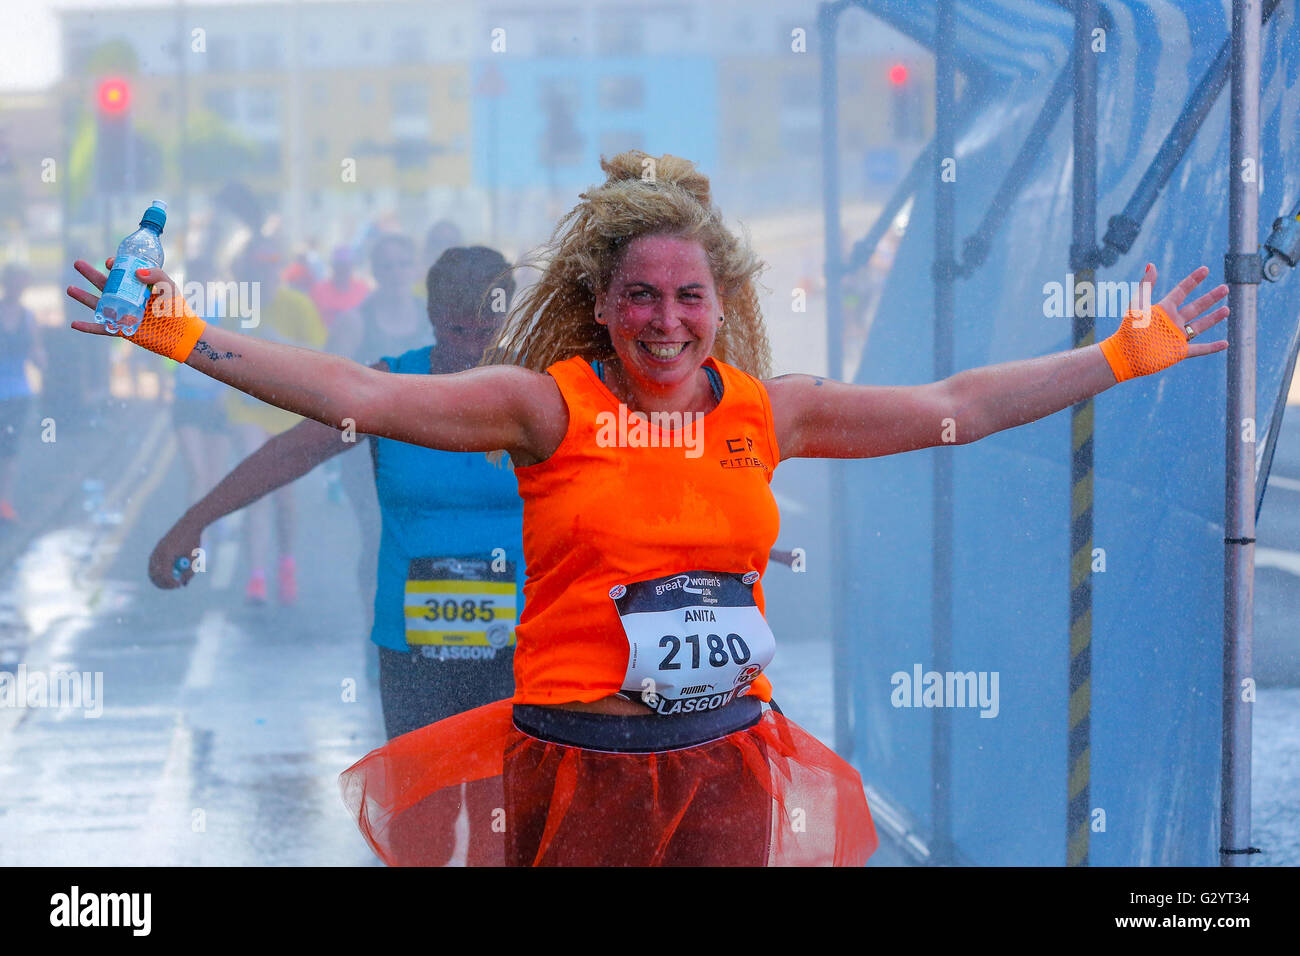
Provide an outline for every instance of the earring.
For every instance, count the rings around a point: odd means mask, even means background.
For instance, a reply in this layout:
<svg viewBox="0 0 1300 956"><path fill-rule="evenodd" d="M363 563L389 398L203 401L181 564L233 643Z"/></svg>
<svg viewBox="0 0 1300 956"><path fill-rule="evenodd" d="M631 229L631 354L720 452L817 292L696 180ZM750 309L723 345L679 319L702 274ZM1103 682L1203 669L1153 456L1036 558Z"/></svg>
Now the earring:
<svg viewBox="0 0 1300 956"><path fill-rule="evenodd" d="M725 321L725 315L720 315L719 319L719 323L720 325L724 323Z"/></svg>

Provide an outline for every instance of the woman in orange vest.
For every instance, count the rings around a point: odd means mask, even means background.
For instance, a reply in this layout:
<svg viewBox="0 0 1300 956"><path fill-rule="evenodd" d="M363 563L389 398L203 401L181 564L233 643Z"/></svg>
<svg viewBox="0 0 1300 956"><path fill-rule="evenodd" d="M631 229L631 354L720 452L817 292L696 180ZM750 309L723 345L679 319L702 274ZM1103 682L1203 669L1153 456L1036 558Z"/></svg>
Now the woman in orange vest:
<svg viewBox="0 0 1300 956"><path fill-rule="evenodd" d="M704 177L687 160L632 151L602 162L608 178L563 219L546 250L545 273L520 299L483 367L451 375L386 375L345 359L203 326L159 270L143 270L141 279L161 286L134 341L283 408L327 424L444 450L508 453L524 504L525 608L516 630L515 696L406 733L365 757L341 776L344 796L370 846L387 862L413 862L411 834L448 811L439 794L477 780L501 790L485 828L501 836L496 861L519 865L862 864L878 844L858 773L773 707L764 669L775 651L760 584L779 522L769 482L778 462L793 457L873 457L939 445L955 423L959 444L1057 412L1132 377L1226 348L1226 342L1188 344L1227 314L1224 286L1186 302L1209 270L1197 269L1147 312L1130 311L1114 336L1094 346L959 373L938 383L905 387L856 386L800 374L767 379L769 354L753 280L762 264L724 225ZM104 274L78 260L77 270L102 289ZM69 295L93 308L95 296L70 287ZM75 322L79 331L102 332L91 322Z"/></svg>

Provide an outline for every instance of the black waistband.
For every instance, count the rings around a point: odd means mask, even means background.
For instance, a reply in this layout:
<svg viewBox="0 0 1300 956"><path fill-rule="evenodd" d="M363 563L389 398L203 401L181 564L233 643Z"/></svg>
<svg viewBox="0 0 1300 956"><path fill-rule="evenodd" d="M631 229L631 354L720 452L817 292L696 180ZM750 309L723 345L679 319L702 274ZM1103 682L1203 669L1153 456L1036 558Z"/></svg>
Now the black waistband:
<svg viewBox="0 0 1300 956"><path fill-rule="evenodd" d="M757 724L762 714L762 704L756 697L745 697L718 709L674 716L670 718L652 716L600 714L529 705L514 705L513 719L517 730L541 740L584 749L617 753L652 753L681 749L721 738Z"/></svg>

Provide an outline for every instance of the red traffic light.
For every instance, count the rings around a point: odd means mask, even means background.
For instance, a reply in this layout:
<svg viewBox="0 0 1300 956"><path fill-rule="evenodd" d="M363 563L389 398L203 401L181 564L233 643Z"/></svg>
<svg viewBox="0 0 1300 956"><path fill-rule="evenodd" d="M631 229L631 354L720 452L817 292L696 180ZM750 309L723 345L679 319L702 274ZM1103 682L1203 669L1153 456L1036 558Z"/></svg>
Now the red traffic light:
<svg viewBox="0 0 1300 956"><path fill-rule="evenodd" d="M890 67L888 75L890 83L895 86L901 86L905 84L908 78L908 70L906 66L901 64L895 64Z"/></svg>
<svg viewBox="0 0 1300 956"><path fill-rule="evenodd" d="M120 114L125 112L129 105L129 87L125 80L118 78L110 78L99 82L97 89L97 103L100 110L107 114Z"/></svg>

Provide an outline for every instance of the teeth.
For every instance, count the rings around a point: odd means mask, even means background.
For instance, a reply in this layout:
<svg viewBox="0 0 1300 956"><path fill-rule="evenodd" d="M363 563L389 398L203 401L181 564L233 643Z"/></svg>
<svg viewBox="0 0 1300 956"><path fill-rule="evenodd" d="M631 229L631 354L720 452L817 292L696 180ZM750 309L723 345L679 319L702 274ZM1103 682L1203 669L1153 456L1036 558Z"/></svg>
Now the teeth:
<svg viewBox="0 0 1300 956"><path fill-rule="evenodd" d="M666 359L676 357L685 347L684 343L669 345L656 345L642 342L643 347L653 355L657 357Z"/></svg>

